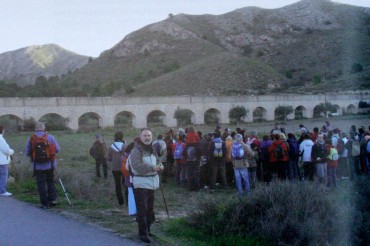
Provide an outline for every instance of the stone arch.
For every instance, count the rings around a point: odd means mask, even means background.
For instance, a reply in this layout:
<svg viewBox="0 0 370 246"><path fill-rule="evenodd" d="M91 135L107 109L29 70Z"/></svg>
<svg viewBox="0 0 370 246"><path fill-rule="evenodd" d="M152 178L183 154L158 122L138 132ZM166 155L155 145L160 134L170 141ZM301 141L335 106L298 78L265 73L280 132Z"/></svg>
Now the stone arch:
<svg viewBox="0 0 370 246"><path fill-rule="evenodd" d="M330 112L331 116L337 116L342 115L341 107L337 104L332 105L334 106L335 110L335 112Z"/></svg>
<svg viewBox="0 0 370 246"><path fill-rule="evenodd" d="M347 114L356 114L357 112L357 107L355 105L351 104L347 106L346 111Z"/></svg>
<svg viewBox="0 0 370 246"><path fill-rule="evenodd" d="M86 113L85 113L78 118L78 128L81 129L87 130L94 129L100 129L100 122L101 116L94 112L88 112Z"/></svg>
<svg viewBox="0 0 370 246"><path fill-rule="evenodd" d="M211 109L206 110L204 114L204 123L207 125L216 125L220 123L221 114L220 111L214 108L209 108Z"/></svg>
<svg viewBox="0 0 370 246"><path fill-rule="evenodd" d="M257 107L257 108L253 110L253 122L266 121L267 111L265 108L261 107Z"/></svg>
<svg viewBox="0 0 370 246"><path fill-rule="evenodd" d="M1 116L0 117L0 125L2 125L6 130L15 131L21 131L23 128L24 124L23 120L19 117L15 115L10 114L6 114Z"/></svg>
<svg viewBox="0 0 370 246"><path fill-rule="evenodd" d="M300 105L298 106L294 109L294 117L297 121L298 120L302 119L307 118L307 110L304 106Z"/></svg>
<svg viewBox="0 0 370 246"><path fill-rule="evenodd" d="M146 119L147 123L147 126L153 127L154 126L165 126L166 118L166 114L163 112L159 110L153 110L148 114Z"/></svg>
<svg viewBox="0 0 370 246"><path fill-rule="evenodd" d="M175 118L177 122L177 126L182 126L195 124L195 114L192 110L188 109L185 109L179 108L175 111L174 116L174 120Z"/></svg>
<svg viewBox="0 0 370 246"><path fill-rule="evenodd" d="M115 115L114 122L114 126L121 127L132 127L135 119L135 115L132 113L128 111L121 111Z"/></svg>
<svg viewBox="0 0 370 246"><path fill-rule="evenodd" d="M68 118L65 118L60 115L56 113L49 113L44 115L38 120L45 123L45 126L47 130L55 131L58 130L66 130L68 129L67 125L69 120Z"/></svg>

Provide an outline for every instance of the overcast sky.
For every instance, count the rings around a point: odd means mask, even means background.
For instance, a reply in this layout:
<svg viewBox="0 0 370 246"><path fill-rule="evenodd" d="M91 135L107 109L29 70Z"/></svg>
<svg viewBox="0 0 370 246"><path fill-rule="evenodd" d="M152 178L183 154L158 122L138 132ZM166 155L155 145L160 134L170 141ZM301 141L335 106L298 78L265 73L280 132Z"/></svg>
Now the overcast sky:
<svg viewBox="0 0 370 246"><path fill-rule="evenodd" d="M119 42L128 34L149 24L166 19L169 13L176 15L180 13L191 14L223 14L239 8L250 6L256 6L264 8L279 8L299 1L296 0L130 0L4 0L0 0L0 53L14 50L33 45L40 45L52 43L57 44L66 49L82 55L97 57L103 51L109 49ZM334 1L353 5L370 7L370 0L336 0Z"/></svg>

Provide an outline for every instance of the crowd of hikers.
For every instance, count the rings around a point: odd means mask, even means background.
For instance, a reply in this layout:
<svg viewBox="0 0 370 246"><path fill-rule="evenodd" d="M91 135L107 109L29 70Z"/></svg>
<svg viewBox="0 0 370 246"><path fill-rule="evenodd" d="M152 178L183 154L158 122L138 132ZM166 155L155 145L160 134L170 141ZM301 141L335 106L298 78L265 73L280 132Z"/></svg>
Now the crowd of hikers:
<svg viewBox="0 0 370 246"><path fill-rule="evenodd" d="M230 128L222 129L218 125L213 132L205 134L191 126L184 129L180 128L176 131L170 128L163 134L159 134L151 144L159 162L163 164L164 169L161 175L161 182L165 183L172 178L177 185L191 191L198 191L202 189L212 192L219 188L236 188L239 195L248 195L259 182L269 183L273 180L282 180L299 181L306 180L318 182L325 185L329 188L336 188L337 179L346 178L353 180L357 175L370 174L370 164L369 160L370 152L370 129L366 130L364 126L358 128L354 125L346 132L337 128L332 129L328 120L321 128L315 127L311 130L302 125L297 126L297 133L287 132L276 123L271 131L260 138L255 130L248 132L244 129L236 128L233 132ZM100 177L100 166L103 166L104 176L106 177L106 163L105 158L112 163L112 172L114 177L117 197L119 204L123 205L122 189L125 189L126 202L128 194L127 189L130 185L130 173L126 162L137 139L129 145L124 141L122 132L116 132L113 144L107 148L99 135L90 152L96 161L96 175Z"/></svg>
<svg viewBox="0 0 370 246"><path fill-rule="evenodd" d="M155 221L154 210L154 190L160 187L160 182L165 183L171 179L179 186L194 192L204 190L211 193L217 189L236 189L239 196L247 196L260 182L267 183L276 180L302 181L306 180L324 185L329 189L335 188L339 179L346 178L353 180L360 175L370 175L370 128L352 126L346 131L332 127L327 120L324 125L311 130L300 124L296 133L287 132L276 123L268 134L259 136L255 130L249 132L245 129L237 128L233 130L216 126L213 132L204 134L193 126L176 130L169 129L154 140L150 128L141 129L139 136L131 143L125 143L122 130L114 133L114 143L107 147L101 135L97 135L90 152L96 163L96 176L100 178L102 168L104 178L108 178L108 163L111 163L111 169L115 184L115 192L119 205L129 205L130 190L134 195L134 199L140 239L145 242L151 242L150 226ZM36 122L34 134L26 141L26 153L31 159L42 205L45 209L57 205L54 178L57 161L56 155L61 149L54 136L46 132L44 123ZM6 189L6 183L11 156L14 152L3 138L4 128L0 125L0 196L12 196Z"/></svg>

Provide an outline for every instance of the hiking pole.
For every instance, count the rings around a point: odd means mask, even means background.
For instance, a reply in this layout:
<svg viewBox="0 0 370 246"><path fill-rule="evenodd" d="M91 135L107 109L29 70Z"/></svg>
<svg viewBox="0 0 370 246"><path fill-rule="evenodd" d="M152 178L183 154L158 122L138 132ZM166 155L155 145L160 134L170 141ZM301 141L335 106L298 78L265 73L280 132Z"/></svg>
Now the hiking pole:
<svg viewBox="0 0 370 246"><path fill-rule="evenodd" d="M160 183L159 187L160 185L160 188L162 195L166 211L168 219L169 217L169 213L166 201L164 194L162 185Z"/></svg>
<svg viewBox="0 0 370 246"><path fill-rule="evenodd" d="M56 169L54 169L58 177L59 182L61 186L67 200L70 206L72 206L72 205L68 196L68 193L66 191L62 181Z"/></svg>

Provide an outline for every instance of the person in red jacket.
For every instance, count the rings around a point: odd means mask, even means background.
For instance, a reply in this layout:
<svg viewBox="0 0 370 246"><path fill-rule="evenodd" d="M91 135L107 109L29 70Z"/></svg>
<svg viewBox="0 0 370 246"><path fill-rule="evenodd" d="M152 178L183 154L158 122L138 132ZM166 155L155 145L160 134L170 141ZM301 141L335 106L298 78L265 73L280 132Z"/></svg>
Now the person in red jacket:
<svg viewBox="0 0 370 246"><path fill-rule="evenodd" d="M270 157L270 164L272 168L273 174L275 177L277 173L277 175L279 179L284 180L286 179L289 158L288 157L288 148L285 142L283 142L280 138L280 134L275 134L273 143L270 146L268 150Z"/></svg>
<svg viewBox="0 0 370 246"><path fill-rule="evenodd" d="M200 158L201 154L200 147L200 138L198 134L195 130L193 126L188 127L188 132L186 135L186 162L185 167L186 165L187 185L187 189L190 191L198 191L200 187L199 179L200 171Z"/></svg>

